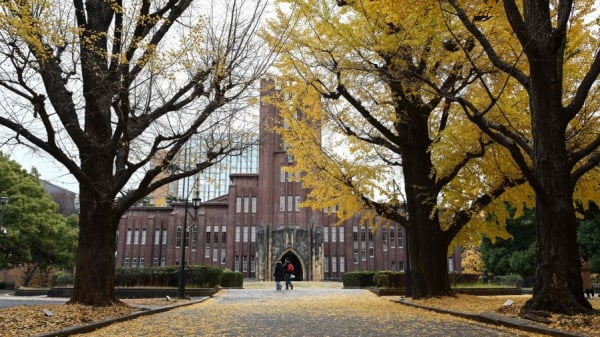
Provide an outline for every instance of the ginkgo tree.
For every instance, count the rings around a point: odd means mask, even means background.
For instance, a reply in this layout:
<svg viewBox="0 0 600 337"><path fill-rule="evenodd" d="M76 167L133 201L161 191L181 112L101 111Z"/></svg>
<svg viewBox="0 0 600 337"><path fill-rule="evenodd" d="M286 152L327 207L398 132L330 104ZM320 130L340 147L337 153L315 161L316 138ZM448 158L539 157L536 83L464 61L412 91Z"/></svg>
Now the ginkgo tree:
<svg viewBox="0 0 600 337"><path fill-rule="evenodd" d="M325 0L281 1L279 16L271 22L266 38L273 43L283 34L286 42L279 50L277 82L282 93L278 103L285 122L279 129L293 158L293 165L288 169L300 172L303 185L311 191L304 205L316 208L337 207L339 220L343 221L357 214L363 214L363 220L375 223L375 217L396 221L406 228L412 296L416 298L451 294L448 277L448 252L452 243L477 241L482 230L492 237L507 235L501 226L505 221L486 222L482 210L493 206L500 197L519 193L525 180L505 149L498 146L459 112L458 106L432 90L422 77L451 92L458 94L470 89L469 85L476 77L471 64L464 59L446 29L436 1L403 1L401 12L398 2L358 1L339 2L337 6ZM504 209L499 207L496 216L505 217Z"/></svg>
<svg viewBox="0 0 600 337"><path fill-rule="evenodd" d="M459 103L470 120L510 153L535 195L534 203L529 204L535 211L537 240L536 261L537 266L532 299L524 306L527 311L542 310L569 314L588 311L592 305L584 298L580 270L575 205L577 201L597 200L600 196L598 176L600 172L600 98L597 94L600 70L600 46L598 38L599 21L594 13L595 1L537 0L490 2L452 0L439 2L441 11L446 18L448 31L455 33L457 46L474 66L478 79L472 84L481 88L480 95L451 93L433 82L431 87L446 97ZM522 99L513 105L503 104L503 97L519 95ZM462 41L466 28L477 46L473 48ZM526 129L516 125L520 120L530 124Z"/></svg>
<svg viewBox="0 0 600 337"><path fill-rule="evenodd" d="M248 145L253 135L243 131L241 104L247 102L249 90L270 64L269 52L255 34L265 9L265 1L243 1L203 2L188 0L85 1L9 0L0 2L0 93L3 103L0 111L1 141L3 145L21 144L42 150L64 166L79 183L80 211L79 234L75 282L71 301L87 305L108 306L115 302L114 287L116 232L120 216L138 200L163 185L194 174L220 161L223 157ZM200 138L198 152L193 155L194 165L176 166L178 154L192 136ZM115 198L124 190L130 191L124 197ZM179 168L169 173L168 168Z"/></svg>

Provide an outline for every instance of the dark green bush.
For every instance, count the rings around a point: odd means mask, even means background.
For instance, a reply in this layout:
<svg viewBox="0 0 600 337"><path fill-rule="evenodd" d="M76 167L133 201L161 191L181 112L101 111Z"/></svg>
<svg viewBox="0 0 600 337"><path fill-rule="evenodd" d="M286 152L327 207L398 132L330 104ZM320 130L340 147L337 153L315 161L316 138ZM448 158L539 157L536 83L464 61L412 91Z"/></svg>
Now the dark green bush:
<svg viewBox="0 0 600 337"><path fill-rule="evenodd" d="M179 267L172 266L166 267L136 268L127 268L117 267L115 277L115 285L119 287L176 287L178 284ZM223 271L219 267L205 266L187 266L185 269L185 280L186 286L190 286L204 288L213 288L217 286L221 283Z"/></svg>
<svg viewBox="0 0 600 337"><path fill-rule="evenodd" d="M343 278L343 286L353 288L360 288L371 287L375 286L374 279L375 271L364 271L362 272L348 272L344 273Z"/></svg>
<svg viewBox="0 0 600 337"><path fill-rule="evenodd" d="M450 284L474 284L480 282L482 275L478 274L470 273L464 273L450 272L448 275Z"/></svg>
<svg viewBox="0 0 600 337"><path fill-rule="evenodd" d="M60 287L71 286L74 284L74 280L75 276L71 273L57 272L52 276L51 285L53 287Z"/></svg>
<svg viewBox="0 0 600 337"><path fill-rule="evenodd" d="M222 277L221 287L238 287L240 288L243 287L243 274L239 272L225 271L224 270Z"/></svg>
<svg viewBox="0 0 600 337"><path fill-rule="evenodd" d="M512 274L508 275L494 276L492 280L492 283L500 285L517 287L521 287L523 283L523 279L522 276L515 274Z"/></svg>
<svg viewBox="0 0 600 337"><path fill-rule="evenodd" d="M378 288L404 288L406 285L406 279L404 273L388 271L380 271L375 273L373 277L374 277L373 281Z"/></svg>

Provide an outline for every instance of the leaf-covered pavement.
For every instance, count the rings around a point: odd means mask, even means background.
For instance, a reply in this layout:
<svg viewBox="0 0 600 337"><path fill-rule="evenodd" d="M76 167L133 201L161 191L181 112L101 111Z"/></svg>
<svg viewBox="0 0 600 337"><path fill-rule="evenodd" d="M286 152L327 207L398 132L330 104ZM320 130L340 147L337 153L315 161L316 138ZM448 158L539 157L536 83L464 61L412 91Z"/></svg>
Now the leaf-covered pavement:
<svg viewBox="0 0 600 337"><path fill-rule="evenodd" d="M146 336L347 336L513 336L527 336L532 335L518 331L490 326L400 305L389 298L379 297L366 290L323 289L323 290L296 288L292 291L283 291L251 289L221 291L216 297L205 302L172 310L164 313L138 318L134 320L113 325L81 336L117 336L121 337Z"/></svg>
<svg viewBox="0 0 600 337"><path fill-rule="evenodd" d="M245 289L224 290L208 301L115 324L82 336L317 336L441 336L532 336L524 332L485 325L423 310L406 307L395 302L399 296L379 297L365 290L343 290L340 283L320 283L298 282L294 290L277 292L271 289L271 283L245 283ZM0 309L0 336L13 337L27 337L110 318L122 316L139 309L131 306L116 306L108 308L94 308L70 305L43 305ZM489 311L501 312L507 315L516 315L520 305L526 301L527 296L495 296L483 297L458 295L458 297L415 301L417 304L470 313ZM582 333L588 336L600 336L600 316L583 316L567 317L553 316L552 327L567 331ZM142 299L138 300L125 300L128 305L165 306L187 302L183 300L167 301L163 299ZM508 298L516 302L510 307L501 306ZM52 317L46 317L41 309L50 309L53 313ZM597 309L600 304L600 299L593 299L592 303Z"/></svg>

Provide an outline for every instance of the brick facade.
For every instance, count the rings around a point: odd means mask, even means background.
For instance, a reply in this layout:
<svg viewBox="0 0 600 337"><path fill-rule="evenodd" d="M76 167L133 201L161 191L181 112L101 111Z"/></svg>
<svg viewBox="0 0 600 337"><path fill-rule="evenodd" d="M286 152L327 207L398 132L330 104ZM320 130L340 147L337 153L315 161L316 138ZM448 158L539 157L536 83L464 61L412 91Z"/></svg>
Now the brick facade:
<svg viewBox="0 0 600 337"><path fill-rule="evenodd" d="M244 273L244 277L262 280L271 280L271 266L275 260L287 257L294 263L300 280L340 280L344 272L372 270L405 270L405 232L398 224L389 227L360 224L357 217L339 226L333 226L336 220L335 212L319 211L298 207L299 202L306 198L306 190L297 182L290 181L282 169L288 162L288 155L283 151L280 136L269 131L280 115L275 107L261 101L260 112L260 136L258 173L231 173L228 194L203 202L197 212L188 204L188 217L185 221L185 203L179 202L163 207L138 207L130 209L122 218L119 227L117 265L131 267L159 265L178 265L181 260L181 243L183 227L187 227L189 235L185 250L185 264L213 265ZM263 94L269 95L268 89L272 82L264 79L261 83Z"/></svg>

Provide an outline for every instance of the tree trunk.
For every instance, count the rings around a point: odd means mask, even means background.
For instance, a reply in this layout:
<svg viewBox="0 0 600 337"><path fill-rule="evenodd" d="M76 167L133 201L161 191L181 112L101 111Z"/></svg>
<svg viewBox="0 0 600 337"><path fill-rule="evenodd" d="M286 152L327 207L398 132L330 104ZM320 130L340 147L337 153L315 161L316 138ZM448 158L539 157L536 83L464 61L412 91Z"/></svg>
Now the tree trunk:
<svg viewBox="0 0 600 337"><path fill-rule="evenodd" d="M576 234L576 221L573 203L573 191L568 153L566 146L566 129L568 120L562 107L562 78L556 70L559 63L556 57L547 57L530 61L531 80L530 101L534 139L534 167L536 202L537 266L532 299L526 303L525 310L541 310L559 313L572 314L589 311L591 306L584 297L580 269L579 255Z"/></svg>
<svg viewBox="0 0 600 337"><path fill-rule="evenodd" d="M406 199L409 219L409 223L406 229L409 259L411 295L415 298L445 296L453 294L449 285L448 270L448 247L451 240L446 239L448 235L440 226L438 216L435 210L439 192L435 182L436 177L433 170L429 148L431 144L429 136L429 110L420 110L415 108L410 110L400 119L402 124L400 134L404 137L402 157Z"/></svg>
<svg viewBox="0 0 600 337"><path fill-rule="evenodd" d="M453 295L449 282L448 273L448 245L436 221L428 220L429 224L420 223L417 230L407 231L407 242L410 261L410 281L412 298L416 299L423 298ZM426 228L430 228L429 232Z"/></svg>
<svg viewBox="0 0 600 337"><path fill-rule="evenodd" d="M103 306L109 306L118 301L114 294L115 266L116 238L116 225L118 218L113 213L111 202L99 202L93 199L84 187L80 187L81 202L77 261L73 293L69 303L78 303L86 305Z"/></svg>

